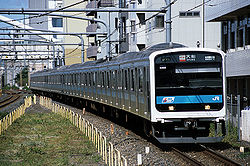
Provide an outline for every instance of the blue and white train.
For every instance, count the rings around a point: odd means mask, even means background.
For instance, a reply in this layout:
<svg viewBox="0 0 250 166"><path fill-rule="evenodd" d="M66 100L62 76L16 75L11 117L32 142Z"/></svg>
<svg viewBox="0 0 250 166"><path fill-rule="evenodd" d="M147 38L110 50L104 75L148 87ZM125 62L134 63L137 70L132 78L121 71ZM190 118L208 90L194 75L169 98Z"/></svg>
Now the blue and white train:
<svg viewBox="0 0 250 166"><path fill-rule="evenodd" d="M221 141L225 132L226 96L225 61L225 54L219 50L202 48L188 48L176 43L169 44L159 44L140 52L132 52L123 54L108 60L101 60L57 68L52 70L37 72L31 75L31 88L33 91L51 95L58 98L74 102L79 104L83 107L89 107L105 114L110 114L122 121L132 124L142 126L146 134L152 136L161 143L208 143ZM222 128L222 135L216 135L212 137L209 135L211 123L215 125L215 134L218 128Z"/></svg>

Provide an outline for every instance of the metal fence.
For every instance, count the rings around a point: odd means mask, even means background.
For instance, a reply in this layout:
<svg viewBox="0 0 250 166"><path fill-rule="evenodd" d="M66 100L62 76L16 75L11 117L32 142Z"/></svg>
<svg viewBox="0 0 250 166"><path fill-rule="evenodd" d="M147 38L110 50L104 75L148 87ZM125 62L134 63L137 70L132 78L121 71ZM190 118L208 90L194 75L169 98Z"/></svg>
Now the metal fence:
<svg viewBox="0 0 250 166"><path fill-rule="evenodd" d="M226 120L228 125L228 130L230 133L230 129L231 127L235 127L237 128L238 140L239 142L241 139L242 128L245 126L242 126L242 110L250 110L250 107L245 105L244 107L244 101L248 100L244 97L239 96L241 95L234 95L230 94L227 98L227 115Z"/></svg>
<svg viewBox="0 0 250 166"><path fill-rule="evenodd" d="M15 121L24 114L26 109L32 105L32 97L30 96L31 97L26 97L24 100L24 104L23 104L13 111L11 112L2 119L0 121L0 135L7 130L8 127Z"/></svg>
<svg viewBox="0 0 250 166"><path fill-rule="evenodd" d="M240 129L241 125L240 120L241 114L241 110L240 95L235 96L231 94L226 98L228 99L227 102L227 117L226 119L228 123L229 124L235 127L239 127Z"/></svg>

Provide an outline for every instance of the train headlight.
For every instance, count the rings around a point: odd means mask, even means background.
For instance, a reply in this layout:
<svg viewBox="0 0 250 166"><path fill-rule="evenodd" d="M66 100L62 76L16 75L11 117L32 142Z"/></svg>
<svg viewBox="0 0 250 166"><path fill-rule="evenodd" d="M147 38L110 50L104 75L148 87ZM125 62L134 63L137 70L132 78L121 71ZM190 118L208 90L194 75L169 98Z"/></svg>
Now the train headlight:
<svg viewBox="0 0 250 166"><path fill-rule="evenodd" d="M174 106L170 106L167 108L171 111L172 111L176 108Z"/></svg>
<svg viewBox="0 0 250 166"><path fill-rule="evenodd" d="M210 105L205 105L205 110L210 110Z"/></svg>

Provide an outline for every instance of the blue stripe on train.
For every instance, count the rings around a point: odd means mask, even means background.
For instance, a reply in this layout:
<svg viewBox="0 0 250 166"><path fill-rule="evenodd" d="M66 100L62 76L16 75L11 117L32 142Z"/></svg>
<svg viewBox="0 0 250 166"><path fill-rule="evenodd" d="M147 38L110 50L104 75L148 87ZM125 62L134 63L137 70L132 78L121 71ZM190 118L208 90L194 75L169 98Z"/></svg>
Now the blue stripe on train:
<svg viewBox="0 0 250 166"><path fill-rule="evenodd" d="M191 95L189 96L156 96L156 104L182 104L199 103L222 103L222 95Z"/></svg>

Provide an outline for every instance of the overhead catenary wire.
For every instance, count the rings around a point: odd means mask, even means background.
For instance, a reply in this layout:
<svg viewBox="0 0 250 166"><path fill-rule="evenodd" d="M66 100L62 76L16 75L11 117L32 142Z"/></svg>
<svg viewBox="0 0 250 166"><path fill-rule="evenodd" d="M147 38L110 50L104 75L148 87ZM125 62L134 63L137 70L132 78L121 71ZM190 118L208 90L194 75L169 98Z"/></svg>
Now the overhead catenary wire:
<svg viewBox="0 0 250 166"><path fill-rule="evenodd" d="M48 15L51 13L56 12L63 11L65 9L78 5L86 1L84 0L77 2L61 8L52 10L45 13L33 16L25 17L27 18L14 19L8 22L19 21L27 19L37 18Z"/></svg>

